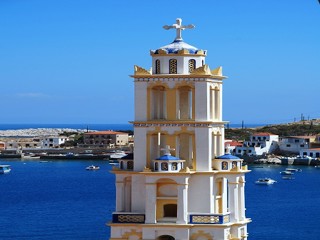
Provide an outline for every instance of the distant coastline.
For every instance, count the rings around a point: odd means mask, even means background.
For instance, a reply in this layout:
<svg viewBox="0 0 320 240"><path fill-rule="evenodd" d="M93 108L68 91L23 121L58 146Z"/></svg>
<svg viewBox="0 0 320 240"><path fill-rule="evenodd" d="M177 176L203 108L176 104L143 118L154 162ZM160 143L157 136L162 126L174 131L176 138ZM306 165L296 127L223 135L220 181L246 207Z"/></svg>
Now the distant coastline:
<svg viewBox="0 0 320 240"><path fill-rule="evenodd" d="M126 124L43 124L39 123L41 124L0 124L0 130L10 130L31 129L38 129L42 128L47 129L85 129L98 131L105 130L133 130L133 125L128 123ZM246 128L251 128L260 127L268 125L269 124L244 124L243 127ZM242 128L242 124L228 124L230 125L226 125L226 127L233 128Z"/></svg>

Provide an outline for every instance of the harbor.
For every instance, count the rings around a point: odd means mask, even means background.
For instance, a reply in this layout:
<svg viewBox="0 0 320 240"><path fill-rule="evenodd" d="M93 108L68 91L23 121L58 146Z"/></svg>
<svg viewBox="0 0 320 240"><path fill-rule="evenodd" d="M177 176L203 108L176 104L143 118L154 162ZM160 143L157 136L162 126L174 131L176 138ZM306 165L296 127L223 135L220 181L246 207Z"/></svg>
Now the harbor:
<svg viewBox="0 0 320 240"><path fill-rule="evenodd" d="M42 163L38 160L1 159L0 164L11 164L12 171L8 174L0 175L2 186L9 186L0 199L1 205L6 207L1 208L0 230L1 240L14 239L20 240L25 239L44 239L49 240L62 239L66 240L83 239L106 239L110 231L105 227L105 223L111 220L111 213L114 208L115 189L114 177L110 172L112 166L107 161L85 160L54 160ZM248 167L251 171L246 177L246 195L247 215L254 220L248 227L250 232L250 239L259 240L266 240L272 232L273 240L310 239L317 239L320 230L317 226L318 222L309 219L317 219L320 211L315 205L320 197L317 187L320 183L320 171L317 167L305 166L298 166L302 171L294 174L295 179L291 180L282 179L281 171L285 171L286 166L278 165L253 164ZM265 186L256 184L255 180L266 177L274 179L277 183ZM100 166L99 171L87 171L86 167L91 165ZM266 221L266 219L274 219L274 221ZM9 227L14 224L15 228ZM305 231L300 231L301 227Z"/></svg>

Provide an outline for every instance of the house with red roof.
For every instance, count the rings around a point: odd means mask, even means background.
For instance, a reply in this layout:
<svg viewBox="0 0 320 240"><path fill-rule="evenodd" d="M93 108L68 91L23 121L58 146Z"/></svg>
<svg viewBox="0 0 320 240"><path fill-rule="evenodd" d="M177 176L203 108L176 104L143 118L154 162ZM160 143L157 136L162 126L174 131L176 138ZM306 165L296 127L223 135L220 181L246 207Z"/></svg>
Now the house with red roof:
<svg viewBox="0 0 320 240"><path fill-rule="evenodd" d="M242 146L236 147L235 150L235 154L238 155L247 155L251 156L256 155L260 155L269 154L275 151L278 147L279 136L274 134L263 132L259 132L261 133L256 133L251 136L249 141L245 141Z"/></svg>

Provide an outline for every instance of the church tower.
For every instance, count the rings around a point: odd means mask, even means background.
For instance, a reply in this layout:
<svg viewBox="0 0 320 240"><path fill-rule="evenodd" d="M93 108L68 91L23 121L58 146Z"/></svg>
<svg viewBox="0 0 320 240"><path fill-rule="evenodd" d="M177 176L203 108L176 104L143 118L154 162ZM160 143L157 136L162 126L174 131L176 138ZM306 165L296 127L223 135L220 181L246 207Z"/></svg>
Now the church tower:
<svg viewBox="0 0 320 240"><path fill-rule="evenodd" d="M141 67L135 66L133 78L135 90L135 118L133 122L134 128L134 154L119 160L119 167L112 168L116 178L116 209L112 216L111 229L111 240L188 240L222 240L226 239L243 240L247 239L247 225L250 221L245 214L245 175L248 171L246 167L242 166L242 160L228 153L224 153L224 122L222 118L222 88L223 82L226 77L222 75L222 66L210 71L209 66L205 63L207 52L190 45L182 40L182 30L195 28L193 25L182 25L181 19L177 19L175 24L163 26L165 30L173 29L177 32L173 42L150 52L152 59L152 67L150 71Z"/></svg>

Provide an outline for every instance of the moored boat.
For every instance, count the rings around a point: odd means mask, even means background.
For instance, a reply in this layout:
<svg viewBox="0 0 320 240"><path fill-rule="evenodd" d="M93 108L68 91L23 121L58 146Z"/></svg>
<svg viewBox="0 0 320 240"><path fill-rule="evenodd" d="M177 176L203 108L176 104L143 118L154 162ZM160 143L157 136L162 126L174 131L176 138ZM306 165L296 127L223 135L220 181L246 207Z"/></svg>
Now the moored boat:
<svg viewBox="0 0 320 240"><path fill-rule="evenodd" d="M101 168L99 166L91 165L87 167L86 166L86 170L98 170Z"/></svg>
<svg viewBox="0 0 320 240"><path fill-rule="evenodd" d="M8 173L12 170L11 169L10 165L0 165L0 174L3 174Z"/></svg>
<svg viewBox="0 0 320 240"><path fill-rule="evenodd" d="M255 182L256 184L263 185L270 185L275 183L276 181L270 178L260 178L256 181Z"/></svg>
<svg viewBox="0 0 320 240"><path fill-rule="evenodd" d="M284 171L281 171L280 174L283 175L291 175L295 174L291 171L286 171L288 170Z"/></svg>

